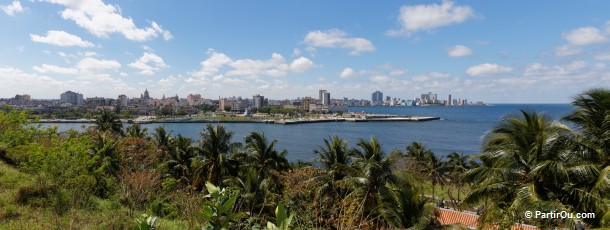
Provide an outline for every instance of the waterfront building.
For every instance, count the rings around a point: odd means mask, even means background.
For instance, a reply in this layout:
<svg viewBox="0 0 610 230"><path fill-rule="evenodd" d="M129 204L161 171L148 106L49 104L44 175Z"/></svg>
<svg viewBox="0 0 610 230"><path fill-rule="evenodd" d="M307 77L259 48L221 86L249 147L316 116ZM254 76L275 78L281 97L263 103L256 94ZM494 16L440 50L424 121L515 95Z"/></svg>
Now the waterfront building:
<svg viewBox="0 0 610 230"><path fill-rule="evenodd" d="M264 106L264 100L265 100L264 96L262 96L258 94L253 96L253 107L258 108L260 108Z"/></svg>
<svg viewBox="0 0 610 230"><path fill-rule="evenodd" d="M321 100L321 104L326 106L330 105L330 100L331 102L330 96L330 92L324 91L322 94Z"/></svg>
<svg viewBox="0 0 610 230"><path fill-rule="evenodd" d="M319 90L319 98L318 98L320 102L322 102L324 93L328 92L325 90Z"/></svg>
<svg viewBox="0 0 610 230"><path fill-rule="evenodd" d="M127 108L128 106L129 99L128 98L126 95L119 95L117 101L118 106L122 108Z"/></svg>
<svg viewBox="0 0 610 230"><path fill-rule="evenodd" d="M421 101L425 104L436 104L438 103L437 94L433 94L430 92L427 94L422 94L421 97Z"/></svg>
<svg viewBox="0 0 610 230"><path fill-rule="evenodd" d="M377 105L383 103L383 93L379 91L376 91L372 93L372 100L371 100L373 105Z"/></svg>
<svg viewBox="0 0 610 230"><path fill-rule="evenodd" d="M189 94L186 99L189 106L199 105L202 104L202 98L201 94Z"/></svg>
<svg viewBox="0 0 610 230"><path fill-rule="evenodd" d="M60 95L60 99L62 103L67 103L71 104L75 106L82 106L84 103L83 94L78 93L70 91L66 91Z"/></svg>
<svg viewBox="0 0 610 230"><path fill-rule="evenodd" d="M448 96L447 105L451 106L452 104L452 97L450 93Z"/></svg>

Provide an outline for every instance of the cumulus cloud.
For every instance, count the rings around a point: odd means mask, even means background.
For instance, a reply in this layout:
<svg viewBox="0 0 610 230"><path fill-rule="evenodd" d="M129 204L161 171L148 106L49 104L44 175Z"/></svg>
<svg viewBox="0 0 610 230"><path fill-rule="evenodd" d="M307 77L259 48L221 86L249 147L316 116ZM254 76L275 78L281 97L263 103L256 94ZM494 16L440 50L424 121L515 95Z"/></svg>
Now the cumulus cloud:
<svg viewBox="0 0 610 230"><path fill-rule="evenodd" d="M562 37L572 45L581 46L589 45L604 42L606 39L603 33L599 29L592 27L582 27L563 34Z"/></svg>
<svg viewBox="0 0 610 230"><path fill-rule="evenodd" d="M127 65L130 67L141 71L137 72L140 74L147 75L152 75L156 73L158 71L165 68L169 67L164 61L161 57L153 53L144 52L144 54L139 58L133 62Z"/></svg>
<svg viewBox="0 0 610 230"><path fill-rule="evenodd" d="M499 74L506 73L513 71L513 67L506 67L495 64L485 63L479 65L473 66L467 69L467 74L471 76L486 76Z"/></svg>
<svg viewBox="0 0 610 230"><path fill-rule="evenodd" d="M578 47L576 47L569 45L563 45L556 48L555 49L555 55L560 57L576 55L582 52L582 49Z"/></svg>
<svg viewBox="0 0 610 230"><path fill-rule="evenodd" d="M301 57L297 59L292 61L292 62L290 65L290 69L295 72L303 72L315 67L315 65L312 61L307 58L303 57Z"/></svg>
<svg viewBox="0 0 610 230"><path fill-rule="evenodd" d="M76 64L76 68L77 68L82 71L107 70L105 69L114 70L118 69L122 66L120 63L114 60L101 60L89 57L88 57L81 60Z"/></svg>
<svg viewBox="0 0 610 230"><path fill-rule="evenodd" d="M448 56L451 57L463 57L472 55L472 51L467 47L462 45L457 45L448 49Z"/></svg>
<svg viewBox="0 0 610 230"><path fill-rule="evenodd" d="M340 77L343 78L348 78L354 76L358 75L357 74L352 68L346 68L340 73Z"/></svg>
<svg viewBox="0 0 610 230"><path fill-rule="evenodd" d="M21 13L25 11L20 2L21 1L14 1L9 5L0 5L0 9L2 9L7 15L12 16L16 13Z"/></svg>
<svg viewBox="0 0 610 230"><path fill-rule="evenodd" d="M372 42L366 39L362 38L351 37L345 32L341 30L337 29L332 29L324 31L312 31L307 34L304 39L304 43L311 47L334 48L344 48L350 50L349 55L358 55L364 52L371 52L376 49Z"/></svg>
<svg viewBox="0 0 610 230"><path fill-rule="evenodd" d="M561 76L574 75L589 66L586 62L581 60L578 60L562 65L546 66L542 64L538 63L534 63L526 67L523 73L523 75L527 77L536 76Z"/></svg>
<svg viewBox="0 0 610 230"><path fill-rule="evenodd" d="M211 49L208 52L208 58L201 62L201 68L199 71L192 73L193 76L200 77L208 77L216 75L222 71L224 71L224 75L229 76L246 76L250 77L255 76L266 76L279 77L284 76L289 73L297 73L304 72L316 66L310 59L304 57L300 57L288 63L282 55L275 53L272 54L271 58L266 60L260 59L233 59L223 53L219 53Z"/></svg>
<svg viewBox="0 0 610 230"><path fill-rule="evenodd" d="M442 4L403 6L400 9L398 20L401 25L401 28L397 30L392 30L388 31L388 35L403 35L408 36L419 31L429 31L441 27L461 23L471 18L475 17L475 12L470 6L457 6L451 1L442 1Z"/></svg>
<svg viewBox="0 0 610 230"><path fill-rule="evenodd" d="M153 21L151 22L149 27L142 28L135 25L133 19L122 15L118 6L106 4L101 0L42 0L44 1L64 6L64 10L60 12L62 18L73 21L79 26L87 30L91 33L99 37L107 37L111 34L116 33L122 34L126 39L137 41L144 41L161 36L166 40L172 39L172 34Z"/></svg>
<svg viewBox="0 0 610 230"><path fill-rule="evenodd" d="M61 67L54 65L44 64L41 66L36 66L32 68L37 72L42 73L49 73L66 74L75 75L73 74L78 74L79 70L75 68L69 68Z"/></svg>
<svg viewBox="0 0 610 230"><path fill-rule="evenodd" d="M95 45L88 41L86 41L79 37L75 35L68 33L64 31L51 30L47 31L46 35L42 36L33 34L29 34L32 41L42 43L58 46L65 47L73 46L84 47L92 47Z"/></svg>

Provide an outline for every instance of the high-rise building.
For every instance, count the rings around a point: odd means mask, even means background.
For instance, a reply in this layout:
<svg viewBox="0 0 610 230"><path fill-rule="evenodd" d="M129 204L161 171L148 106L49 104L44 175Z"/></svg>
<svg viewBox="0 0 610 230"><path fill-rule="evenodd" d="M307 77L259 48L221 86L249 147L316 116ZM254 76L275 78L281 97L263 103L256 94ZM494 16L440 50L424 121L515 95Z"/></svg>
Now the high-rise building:
<svg viewBox="0 0 610 230"><path fill-rule="evenodd" d="M199 94L189 94L186 99L189 106L197 105L201 104L202 100L202 96Z"/></svg>
<svg viewBox="0 0 610 230"><path fill-rule="evenodd" d="M129 100L127 96L125 95L119 95L117 101L119 102L117 103L119 107L123 108L127 108L128 106L128 102Z"/></svg>
<svg viewBox="0 0 610 230"><path fill-rule="evenodd" d="M451 106L452 104L451 105L452 101L452 97L450 93L448 96L447 105Z"/></svg>
<svg viewBox="0 0 610 230"><path fill-rule="evenodd" d="M375 104L383 102L383 93L379 91L376 91L372 93L372 99L371 101Z"/></svg>
<svg viewBox="0 0 610 230"><path fill-rule="evenodd" d="M321 103L322 105L326 105L326 106L330 105L330 92L324 91L323 95L322 93Z"/></svg>
<svg viewBox="0 0 610 230"><path fill-rule="evenodd" d="M253 96L253 107L258 108L259 108L264 106L264 96L262 96L258 94Z"/></svg>
<svg viewBox="0 0 610 230"><path fill-rule="evenodd" d="M427 94L422 94L421 97L422 102L426 104L436 104L438 103L437 94L433 94L430 92Z"/></svg>
<svg viewBox="0 0 610 230"><path fill-rule="evenodd" d="M327 92L326 90L319 90L319 101L321 102L323 99L323 94Z"/></svg>
<svg viewBox="0 0 610 230"><path fill-rule="evenodd" d="M67 91L67 92L61 94L60 96L60 100L64 103L69 103L75 106L80 106L84 104L83 94L77 93L71 91Z"/></svg>

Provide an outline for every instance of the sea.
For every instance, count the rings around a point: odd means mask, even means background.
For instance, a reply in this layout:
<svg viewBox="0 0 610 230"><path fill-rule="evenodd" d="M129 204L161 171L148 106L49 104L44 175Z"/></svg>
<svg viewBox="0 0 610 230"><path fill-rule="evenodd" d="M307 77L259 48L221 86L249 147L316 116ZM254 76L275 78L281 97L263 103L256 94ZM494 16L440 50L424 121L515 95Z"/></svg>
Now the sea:
<svg viewBox="0 0 610 230"><path fill-rule="evenodd" d="M405 150L406 146L413 142L421 142L439 156L445 156L453 152L462 153L468 155L479 153L482 141L486 134L505 117L519 115L521 110L540 112L552 119L560 119L574 109L570 104L496 104L484 106L445 106L389 107L382 106L370 107L349 107L349 112L362 112L380 114L387 114L429 116L441 117L439 120L420 122L330 122L286 125L257 123L222 123L213 125L224 125L227 130L233 132L233 142L244 142L244 138L252 131L263 132L269 141L276 140L276 150L288 150L287 159L291 161L303 160L310 161L318 156L312 152L315 148L323 144L324 139L336 135L348 141L351 148L361 139L368 141L371 137L377 138L386 153L396 150ZM163 126L174 135L178 134L200 140L202 131L207 124L179 123L155 123L142 125L152 132L157 126ZM85 126L81 124L59 123L48 123L43 126L57 125L59 131L71 129L82 130Z"/></svg>

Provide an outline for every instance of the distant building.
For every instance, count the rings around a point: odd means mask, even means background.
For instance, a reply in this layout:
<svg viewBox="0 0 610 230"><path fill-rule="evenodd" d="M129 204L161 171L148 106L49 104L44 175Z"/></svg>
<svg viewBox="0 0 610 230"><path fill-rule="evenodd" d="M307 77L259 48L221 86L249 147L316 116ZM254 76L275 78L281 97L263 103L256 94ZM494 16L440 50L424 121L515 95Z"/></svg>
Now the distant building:
<svg viewBox="0 0 610 230"><path fill-rule="evenodd" d="M122 108L127 108L128 106L129 99L128 98L126 95L119 95L117 101L118 106Z"/></svg>
<svg viewBox="0 0 610 230"><path fill-rule="evenodd" d="M321 100L321 104L326 106L330 105L330 93L324 90L324 92L322 94Z"/></svg>
<svg viewBox="0 0 610 230"><path fill-rule="evenodd" d="M146 89L142 95L141 96L142 99L150 99L149 93L147 89Z"/></svg>
<svg viewBox="0 0 610 230"><path fill-rule="evenodd" d="M186 99L189 106L199 105L202 104L202 96L199 94L189 94Z"/></svg>
<svg viewBox="0 0 610 230"><path fill-rule="evenodd" d="M319 101L322 102L324 95L324 93L328 92L325 90L319 90Z"/></svg>
<svg viewBox="0 0 610 230"><path fill-rule="evenodd" d="M448 96L447 105L451 106L452 104L452 97L450 93Z"/></svg>
<svg viewBox="0 0 610 230"><path fill-rule="evenodd" d="M13 104L21 106L31 104L32 100L31 101L31 96L27 94L23 94L25 95L16 95L13 100Z"/></svg>
<svg viewBox="0 0 610 230"><path fill-rule="evenodd" d="M258 108L260 108L264 106L264 96L262 96L258 94L253 96L253 107Z"/></svg>
<svg viewBox="0 0 610 230"><path fill-rule="evenodd" d="M421 101L425 104L436 104L438 103L437 94L433 94L430 92L427 94L422 94L421 97Z"/></svg>
<svg viewBox="0 0 610 230"><path fill-rule="evenodd" d="M380 104L383 103L383 93L379 91L376 91L372 93L372 98L371 100L374 105Z"/></svg>
<svg viewBox="0 0 610 230"><path fill-rule="evenodd" d="M71 91L67 91L67 92L61 94L60 97L61 102L71 104L75 106L82 106L84 103L83 95L79 93L76 93Z"/></svg>

